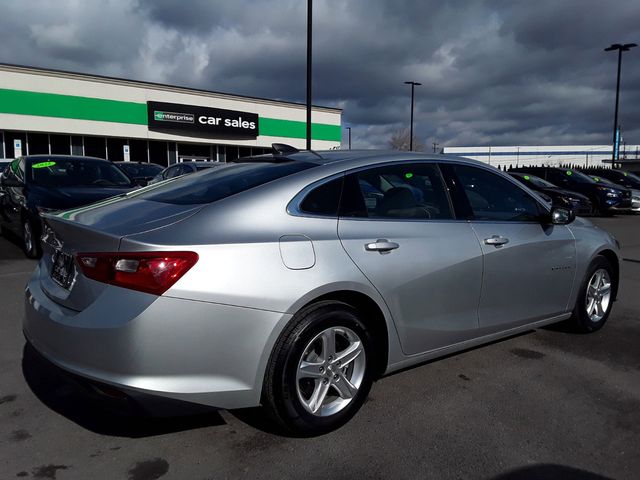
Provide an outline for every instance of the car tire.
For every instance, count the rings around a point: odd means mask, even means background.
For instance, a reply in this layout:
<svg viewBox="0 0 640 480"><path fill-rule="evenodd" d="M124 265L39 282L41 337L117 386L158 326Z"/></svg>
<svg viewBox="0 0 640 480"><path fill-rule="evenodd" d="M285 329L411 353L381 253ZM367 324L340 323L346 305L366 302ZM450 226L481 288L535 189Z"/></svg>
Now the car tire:
<svg viewBox="0 0 640 480"><path fill-rule="evenodd" d="M23 250L26 256L33 259L40 257L40 246L37 238L36 231L32 222L28 218L24 218L22 224L22 230Z"/></svg>
<svg viewBox="0 0 640 480"><path fill-rule="evenodd" d="M351 419L364 403L371 387L376 369L374 364L373 339L357 311L345 302L322 301L305 308L296 315L277 341L267 367L262 395L262 403L268 414L285 433L301 436L314 436L337 429Z"/></svg>
<svg viewBox="0 0 640 480"><path fill-rule="evenodd" d="M594 332L602 328L610 315L614 299L614 295L617 290L616 279L613 269L609 261L602 256L597 256L591 263L581 285L571 319L572 325L577 332L584 333Z"/></svg>

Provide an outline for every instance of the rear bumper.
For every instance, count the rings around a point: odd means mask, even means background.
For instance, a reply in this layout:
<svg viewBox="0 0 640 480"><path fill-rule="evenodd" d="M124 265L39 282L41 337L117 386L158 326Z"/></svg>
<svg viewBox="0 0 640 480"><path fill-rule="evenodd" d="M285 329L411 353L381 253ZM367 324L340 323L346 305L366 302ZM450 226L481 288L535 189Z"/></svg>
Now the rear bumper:
<svg viewBox="0 0 640 480"><path fill-rule="evenodd" d="M240 408L258 405L266 363L280 330L292 316L282 313L137 293L134 300L131 292L115 287L108 287L94 303L81 312L70 310L52 301L40 288L38 267L29 282L25 292L25 316L23 329L28 342L44 357L57 366L75 375L132 393L157 396L222 408Z"/></svg>

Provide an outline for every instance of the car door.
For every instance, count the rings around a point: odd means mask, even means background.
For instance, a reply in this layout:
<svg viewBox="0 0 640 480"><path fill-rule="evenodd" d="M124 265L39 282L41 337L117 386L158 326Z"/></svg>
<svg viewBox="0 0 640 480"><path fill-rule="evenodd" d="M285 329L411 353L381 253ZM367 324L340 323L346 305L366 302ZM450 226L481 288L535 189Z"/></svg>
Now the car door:
<svg viewBox="0 0 640 480"><path fill-rule="evenodd" d="M464 220L456 220L438 166L434 163L408 162L363 169L346 175L341 200L338 235L347 254L380 293L390 309L405 353L414 355L476 337L478 325L477 309L480 295L482 271L482 251L471 226Z"/></svg>
<svg viewBox="0 0 640 480"><path fill-rule="evenodd" d="M547 210L519 185L488 167L454 164L442 169L461 186L464 197L460 202L467 202L470 224L482 247L484 260L482 290L479 307L479 322L484 334L554 316L566 312L576 267L576 256L575 241L569 229L563 225L552 225L540 220Z"/></svg>

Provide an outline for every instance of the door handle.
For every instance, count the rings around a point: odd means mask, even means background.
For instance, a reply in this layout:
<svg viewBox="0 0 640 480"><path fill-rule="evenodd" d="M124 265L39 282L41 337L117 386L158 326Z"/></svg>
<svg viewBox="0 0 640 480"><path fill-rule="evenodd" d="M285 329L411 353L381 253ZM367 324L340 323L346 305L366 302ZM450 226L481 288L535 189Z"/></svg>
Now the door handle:
<svg viewBox="0 0 640 480"><path fill-rule="evenodd" d="M399 244L394 242L390 242L389 240L385 239L379 239L374 242L365 244L365 250L370 251L377 251L381 253L388 253L392 250L399 248Z"/></svg>
<svg viewBox="0 0 640 480"><path fill-rule="evenodd" d="M488 245L492 245L498 247L508 243L510 239L497 235L493 235L493 236L484 240L484 243Z"/></svg>

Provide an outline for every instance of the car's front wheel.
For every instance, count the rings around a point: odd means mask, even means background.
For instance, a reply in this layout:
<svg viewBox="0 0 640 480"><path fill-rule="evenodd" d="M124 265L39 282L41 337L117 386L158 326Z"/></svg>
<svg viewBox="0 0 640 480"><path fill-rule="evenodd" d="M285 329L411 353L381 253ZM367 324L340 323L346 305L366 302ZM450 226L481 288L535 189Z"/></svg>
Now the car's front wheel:
<svg viewBox="0 0 640 480"><path fill-rule="evenodd" d="M368 395L373 379L373 339L356 310L343 302L319 302L296 315L275 346L267 369L263 391L263 405L274 420L288 432L299 435L316 435L336 429L348 421L360 408Z"/></svg>
<svg viewBox="0 0 640 480"><path fill-rule="evenodd" d="M589 333L599 330L605 323L610 314L612 307L616 288L614 271L609 261L602 256L598 256L593 260L588 269L580 289L575 307L573 312L572 321L577 330L584 333Z"/></svg>

